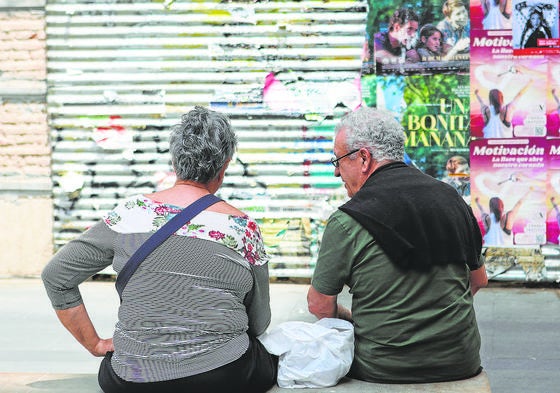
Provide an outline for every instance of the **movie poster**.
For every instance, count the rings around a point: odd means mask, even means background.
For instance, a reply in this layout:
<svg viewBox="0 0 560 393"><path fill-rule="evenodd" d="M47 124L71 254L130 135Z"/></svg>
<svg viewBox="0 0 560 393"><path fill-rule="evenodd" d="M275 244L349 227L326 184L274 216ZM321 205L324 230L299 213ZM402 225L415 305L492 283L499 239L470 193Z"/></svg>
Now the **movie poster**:
<svg viewBox="0 0 560 393"><path fill-rule="evenodd" d="M546 200L547 219L546 223L547 231L547 242L555 244L559 244L560 236L560 138L550 138L548 141L547 151L548 169L548 176Z"/></svg>
<svg viewBox="0 0 560 393"><path fill-rule="evenodd" d="M471 141L470 148L472 181L471 185L472 199L471 203L483 234L483 245L488 246L540 245L545 243L547 238L546 223L547 213L545 207L547 172L546 152L548 144L546 138L516 138L514 139L481 139Z"/></svg>
<svg viewBox="0 0 560 393"><path fill-rule="evenodd" d="M471 47L471 76L470 80L471 98L471 137L479 138L545 137L547 133L546 116L547 100L548 62L545 56L515 57L511 48L512 36L501 31L489 31L479 30L473 32Z"/></svg>
<svg viewBox="0 0 560 393"><path fill-rule="evenodd" d="M435 7L433 2L425 1L415 2L369 1L367 37L363 58L361 82L362 98L365 105L391 111L401 123L406 133L405 162L436 178L451 184L466 200L470 201L469 124L469 51L470 24L467 4L460 1L449 3L443 2L441 8ZM442 51L442 53L427 53L423 46L433 45L432 52ZM433 32L425 37L422 32ZM443 50L448 57L442 56Z"/></svg>
<svg viewBox="0 0 560 393"><path fill-rule="evenodd" d="M512 0L512 30L514 55L521 55L560 54L560 44L558 28L558 0Z"/></svg>
<svg viewBox="0 0 560 393"><path fill-rule="evenodd" d="M369 0L368 24L363 59L362 74L395 75L431 74L469 72L469 53L470 21L467 3L457 2L444 2L441 8L435 8L433 2L428 0L413 1L389 1Z"/></svg>
<svg viewBox="0 0 560 393"><path fill-rule="evenodd" d="M512 27L512 7L511 0L471 0L470 3L471 25L473 30L507 30L511 31Z"/></svg>
<svg viewBox="0 0 560 393"><path fill-rule="evenodd" d="M406 134L405 150L407 163L436 178L451 184L467 201L470 196L469 145L469 75L456 75L440 74L427 78L419 75L411 76L378 76L376 83L376 99L377 107L392 112L402 124Z"/></svg>

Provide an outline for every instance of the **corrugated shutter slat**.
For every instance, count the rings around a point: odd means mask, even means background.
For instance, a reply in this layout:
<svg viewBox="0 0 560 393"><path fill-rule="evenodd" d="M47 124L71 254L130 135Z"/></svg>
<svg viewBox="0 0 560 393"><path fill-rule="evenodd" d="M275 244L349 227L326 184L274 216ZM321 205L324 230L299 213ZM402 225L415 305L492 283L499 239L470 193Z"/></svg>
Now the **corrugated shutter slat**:
<svg viewBox="0 0 560 393"><path fill-rule="evenodd" d="M93 2L53 0L46 5L48 72L48 109L53 151L53 188L55 203L55 244L61 246L93 223L123 196L150 192L167 184L170 170L167 141L169 127L184 113L198 104L229 113L240 140L236 161L230 165L220 195L258 219L271 257L271 276L307 277L311 275L326 218L346 196L328 161L332 152L332 135L337 119L346 109L344 89L355 85L359 76L367 7L364 1L189 2L115 1ZM293 96L285 102L263 100L264 80L270 72L276 73L277 81L287 87Z"/></svg>

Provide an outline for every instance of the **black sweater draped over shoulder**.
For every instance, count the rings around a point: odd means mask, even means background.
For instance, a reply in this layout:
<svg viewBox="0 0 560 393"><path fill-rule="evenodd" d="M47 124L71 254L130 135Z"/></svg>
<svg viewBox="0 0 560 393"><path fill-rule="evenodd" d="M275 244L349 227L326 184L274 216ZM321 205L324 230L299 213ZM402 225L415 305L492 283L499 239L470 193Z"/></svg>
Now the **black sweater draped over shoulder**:
<svg viewBox="0 0 560 393"><path fill-rule="evenodd" d="M476 219L471 209L454 188L401 162L392 162L377 169L350 201L338 208L352 217L371 233L380 246L395 264L406 270L410 269L426 271L435 265L458 264L466 264L473 270L480 266L479 261L482 245L481 233Z"/></svg>

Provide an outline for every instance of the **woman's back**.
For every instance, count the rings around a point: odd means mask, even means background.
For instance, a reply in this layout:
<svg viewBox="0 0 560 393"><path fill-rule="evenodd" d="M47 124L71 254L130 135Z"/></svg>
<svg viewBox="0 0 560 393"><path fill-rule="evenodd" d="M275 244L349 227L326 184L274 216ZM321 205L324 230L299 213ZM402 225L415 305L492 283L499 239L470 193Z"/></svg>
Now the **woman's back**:
<svg viewBox="0 0 560 393"><path fill-rule="evenodd" d="M114 336L115 352L110 362L118 376L129 381L144 382L181 378L208 371L238 359L249 346L248 329L264 332L270 320L268 297L249 296L255 280L256 294L266 275L258 250L252 249L251 236L261 237L257 232L250 233L255 223L246 217L205 211L168 239L145 260L131 278L122 294L122 302ZM139 197L124 204L112 211L122 218L109 228L118 233L115 248L114 268L118 272L130 256L151 233L150 229L162 212L180 208L154 202L147 198ZM250 297L252 302L245 302Z"/></svg>
<svg viewBox="0 0 560 393"><path fill-rule="evenodd" d="M493 106L488 106L489 115L488 120L483 128L483 132L484 138L513 138L513 133L511 125L507 127L502 118L502 112L496 112Z"/></svg>
<svg viewBox="0 0 560 393"><path fill-rule="evenodd" d="M490 222L488 228L483 238L484 240L484 245L491 246L512 245L513 243L512 236L504 231L502 227L501 219L495 216L493 212L488 215Z"/></svg>
<svg viewBox="0 0 560 393"><path fill-rule="evenodd" d="M484 17L483 22L483 27L485 30L506 29L511 29L511 22L503 15L500 4L496 4L494 0L486 1L489 7L488 14Z"/></svg>

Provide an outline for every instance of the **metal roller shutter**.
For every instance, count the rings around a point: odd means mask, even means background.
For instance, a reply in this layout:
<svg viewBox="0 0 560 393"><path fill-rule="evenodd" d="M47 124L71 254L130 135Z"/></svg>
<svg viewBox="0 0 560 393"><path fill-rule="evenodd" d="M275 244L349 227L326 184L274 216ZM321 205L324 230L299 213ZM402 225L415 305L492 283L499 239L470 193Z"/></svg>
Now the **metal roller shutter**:
<svg viewBox="0 0 560 393"><path fill-rule="evenodd" d="M229 113L240 140L237 160L229 167L224 185L218 194L258 219L271 257L271 276L307 277L311 275L326 218L346 196L330 164L334 123L359 97L360 57L364 40L367 3L358 1L230 2L206 1L94 1L51 0L46 6L48 73L48 109L53 151L53 188L55 208L54 246L59 247L89 226L125 195L150 192L169 183L168 128L196 104Z"/></svg>

